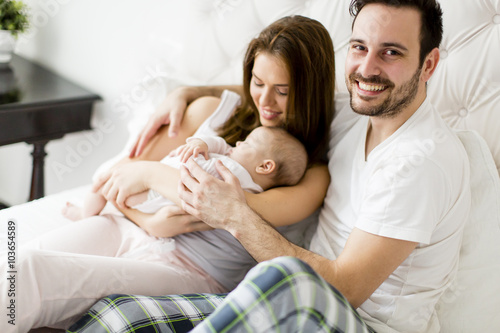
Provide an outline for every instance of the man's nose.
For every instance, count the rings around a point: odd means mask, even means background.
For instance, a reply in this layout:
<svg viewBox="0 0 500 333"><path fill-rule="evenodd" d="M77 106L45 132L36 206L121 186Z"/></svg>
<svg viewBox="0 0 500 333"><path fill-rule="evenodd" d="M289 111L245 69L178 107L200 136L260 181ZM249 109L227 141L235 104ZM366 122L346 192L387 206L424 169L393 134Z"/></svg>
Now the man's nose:
<svg viewBox="0 0 500 333"><path fill-rule="evenodd" d="M378 56L375 52L368 52L365 57L361 59L361 62L358 68L358 73L365 77L365 78L375 76L379 76L381 73L380 60Z"/></svg>

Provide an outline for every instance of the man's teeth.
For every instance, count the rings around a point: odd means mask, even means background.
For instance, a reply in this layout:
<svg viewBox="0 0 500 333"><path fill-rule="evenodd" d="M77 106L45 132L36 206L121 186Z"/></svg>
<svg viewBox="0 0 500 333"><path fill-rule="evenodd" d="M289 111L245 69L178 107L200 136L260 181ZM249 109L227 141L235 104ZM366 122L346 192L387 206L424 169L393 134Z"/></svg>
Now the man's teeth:
<svg viewBox="0 0 500 333"><path fill-rule="evenodd" d="M357 83L359 83L359 87L363 90L368 91L381 91L385 89L386 87L382 85L371 85L360 82Z"/></svg>

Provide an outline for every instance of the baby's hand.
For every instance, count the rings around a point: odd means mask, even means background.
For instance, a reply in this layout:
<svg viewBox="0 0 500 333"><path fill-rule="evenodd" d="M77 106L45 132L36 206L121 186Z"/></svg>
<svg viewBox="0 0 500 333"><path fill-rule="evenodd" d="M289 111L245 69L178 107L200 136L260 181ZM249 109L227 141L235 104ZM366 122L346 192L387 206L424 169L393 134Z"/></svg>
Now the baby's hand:
<svg viewBox="0 0 500 333"><path fill-rule="evenodd" d="M186 163L188 159L192 156L195 158L201 154L207 161L208 157L208 146L204 141L200 139L193 138L188 141L190 142L178 147L175 151L175 155L179 156L182 163Z"/></svg>

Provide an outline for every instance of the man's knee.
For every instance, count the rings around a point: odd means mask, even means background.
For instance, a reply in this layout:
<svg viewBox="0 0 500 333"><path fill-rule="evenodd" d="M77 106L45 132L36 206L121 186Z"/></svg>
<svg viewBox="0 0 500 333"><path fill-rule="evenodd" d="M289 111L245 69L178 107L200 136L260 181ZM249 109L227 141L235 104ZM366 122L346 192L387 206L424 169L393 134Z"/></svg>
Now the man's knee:
<svg viewBox="0 0 500 333"><path fill-rule="evenodd" d="M259 285L262 290L267 290L278 285L289 284L293 279L295 284L308 285L311 283L304 283L308 281L316 281L321 280L321 277L306 263L294 257L279 257L274 259L260 263L251 270L250 271L245 278L244 282L249 281L254 284Z"/></svg>

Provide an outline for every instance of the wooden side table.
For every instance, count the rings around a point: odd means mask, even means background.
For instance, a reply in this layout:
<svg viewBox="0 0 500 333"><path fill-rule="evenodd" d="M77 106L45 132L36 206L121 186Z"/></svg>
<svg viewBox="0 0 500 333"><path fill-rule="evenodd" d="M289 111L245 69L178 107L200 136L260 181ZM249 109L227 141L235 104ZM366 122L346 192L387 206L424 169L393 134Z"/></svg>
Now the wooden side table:
<svg viewBox="0 0 500 333"><path fill-rule="evenodd" d="M26 142L33 145L33 167L31 187L29 200L37 199L44 196L44 159L46 155L45 146L51 140L63 137L67 133L91 129L90 124L91 113L94 102L101 100L99 96L24 58L15 55L8 65L0 64L0 146L20 142Z"/></svg>

